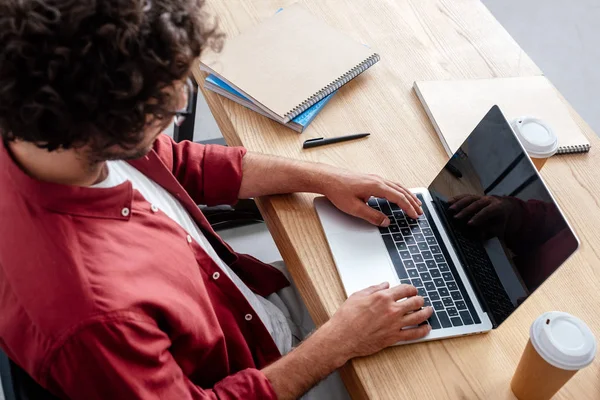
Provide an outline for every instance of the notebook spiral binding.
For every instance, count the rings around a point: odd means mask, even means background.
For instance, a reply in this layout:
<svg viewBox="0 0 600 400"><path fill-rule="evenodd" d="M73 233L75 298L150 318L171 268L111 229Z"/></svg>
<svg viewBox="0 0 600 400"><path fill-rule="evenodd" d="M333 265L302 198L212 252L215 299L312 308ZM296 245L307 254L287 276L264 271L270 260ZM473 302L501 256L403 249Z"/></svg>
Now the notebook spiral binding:
<svg viewBox="0 0 600 400"><path fill-rule="evenodd" d="M559 147L557 154L561 154L580 153L587 152L589 151L591 146L588 144L584 144L586 145L579 145L569 146Z"/></svg>
<svg viewBox="0 0 600 400"><path fill-rule="evenodd" d="M304 112L325 97L334 92L369 68L380 60L379 54L375 53L332 82L325 87L314 94L290 111L285 114L285 118L293 119Z"/></svg>

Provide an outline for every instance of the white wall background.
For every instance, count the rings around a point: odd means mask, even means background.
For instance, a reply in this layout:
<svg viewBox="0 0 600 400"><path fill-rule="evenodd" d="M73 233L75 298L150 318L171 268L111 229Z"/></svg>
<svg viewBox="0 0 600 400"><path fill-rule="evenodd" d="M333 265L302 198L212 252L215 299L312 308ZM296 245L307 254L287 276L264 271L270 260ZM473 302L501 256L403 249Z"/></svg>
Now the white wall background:
<svg viewBox="0 0 600 400"><path fill-rule="evenodd" d="M600 0L481 0L499 21L598 135L600 134Z"/></svg>

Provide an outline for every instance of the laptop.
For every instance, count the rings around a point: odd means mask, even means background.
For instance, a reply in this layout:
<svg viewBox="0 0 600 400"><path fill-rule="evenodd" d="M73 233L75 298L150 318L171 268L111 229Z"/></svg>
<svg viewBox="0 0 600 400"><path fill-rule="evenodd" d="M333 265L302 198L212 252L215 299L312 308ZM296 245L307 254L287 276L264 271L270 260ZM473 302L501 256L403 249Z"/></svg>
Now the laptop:
<svg viewBox="0 0 600 400"><path fill-rule="evenodd" d="M368 205L390 217L391 225L385 228L378 227L340 212L324 197L315 198L314 204L323 228L339 274L347 295L385 281L391 285L410 284L415 286L427 305L435 309L427 323L433 328L427 336L417 342L487 332L503 323L579 246L578 239L499 108L494 105L427 188L410 189L422 201L424 214L416 220L408 217L398 206L380 198L370 198Z"/></svg>

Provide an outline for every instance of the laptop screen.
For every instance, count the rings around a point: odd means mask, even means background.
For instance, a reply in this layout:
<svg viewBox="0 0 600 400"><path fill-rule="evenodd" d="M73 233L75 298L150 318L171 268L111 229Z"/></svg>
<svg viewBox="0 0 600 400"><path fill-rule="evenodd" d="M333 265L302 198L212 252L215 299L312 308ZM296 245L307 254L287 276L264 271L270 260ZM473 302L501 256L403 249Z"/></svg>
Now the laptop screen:
<svg viewBox="0 0 600 400"><path fill-rule="evenodd" d="M478 295L495 326L500 324L578 248L578 242L546 188L537 172L498 107L494 106L469 136L429 187L436 208Z"/></svg>

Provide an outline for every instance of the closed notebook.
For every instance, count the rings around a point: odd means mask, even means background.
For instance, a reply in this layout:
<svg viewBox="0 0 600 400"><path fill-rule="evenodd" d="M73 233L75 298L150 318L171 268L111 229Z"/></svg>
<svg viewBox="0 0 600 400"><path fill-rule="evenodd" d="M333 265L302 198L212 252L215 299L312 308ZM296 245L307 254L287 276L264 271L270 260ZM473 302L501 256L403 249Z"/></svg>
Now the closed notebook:
<svg viewBox="0 0 600 400"><path fill-rule="evenodd" d="M298 4L293 4L254 27L233 38L227 38L220 53L208 49L201 57L201 69L215 75L258 106L272 118L281 123L287 123L364 71L379 60L379 55L369 48L355 41L343 33L329 26L322 20L312 15Z"/></svg>
<svg viewBox="0 0 600 400"><path fill-rule="evenodd" d="M531 116L542 120L550 126L557 135L559 147L558 153L573 153L590 151L590 143L571 116L566 106L556 90L546 77L542 76L438 81L419 81L414 83L415 91L433 124L448 154L452 155L459 147L489 109L494 105L498 105L509 121L522 116Z"/></svg>
<svg viewBox="0 0 600 400"><path fill-rule="evenodd" d="M204 82L204 88L208 89L242 105L260 114L270 118L270 116L245 97L240 93L223 81L211 74L207 76ZM284 125L300 133L310 124L335 93L335 92L327 96L299 115Z"/></svg>

